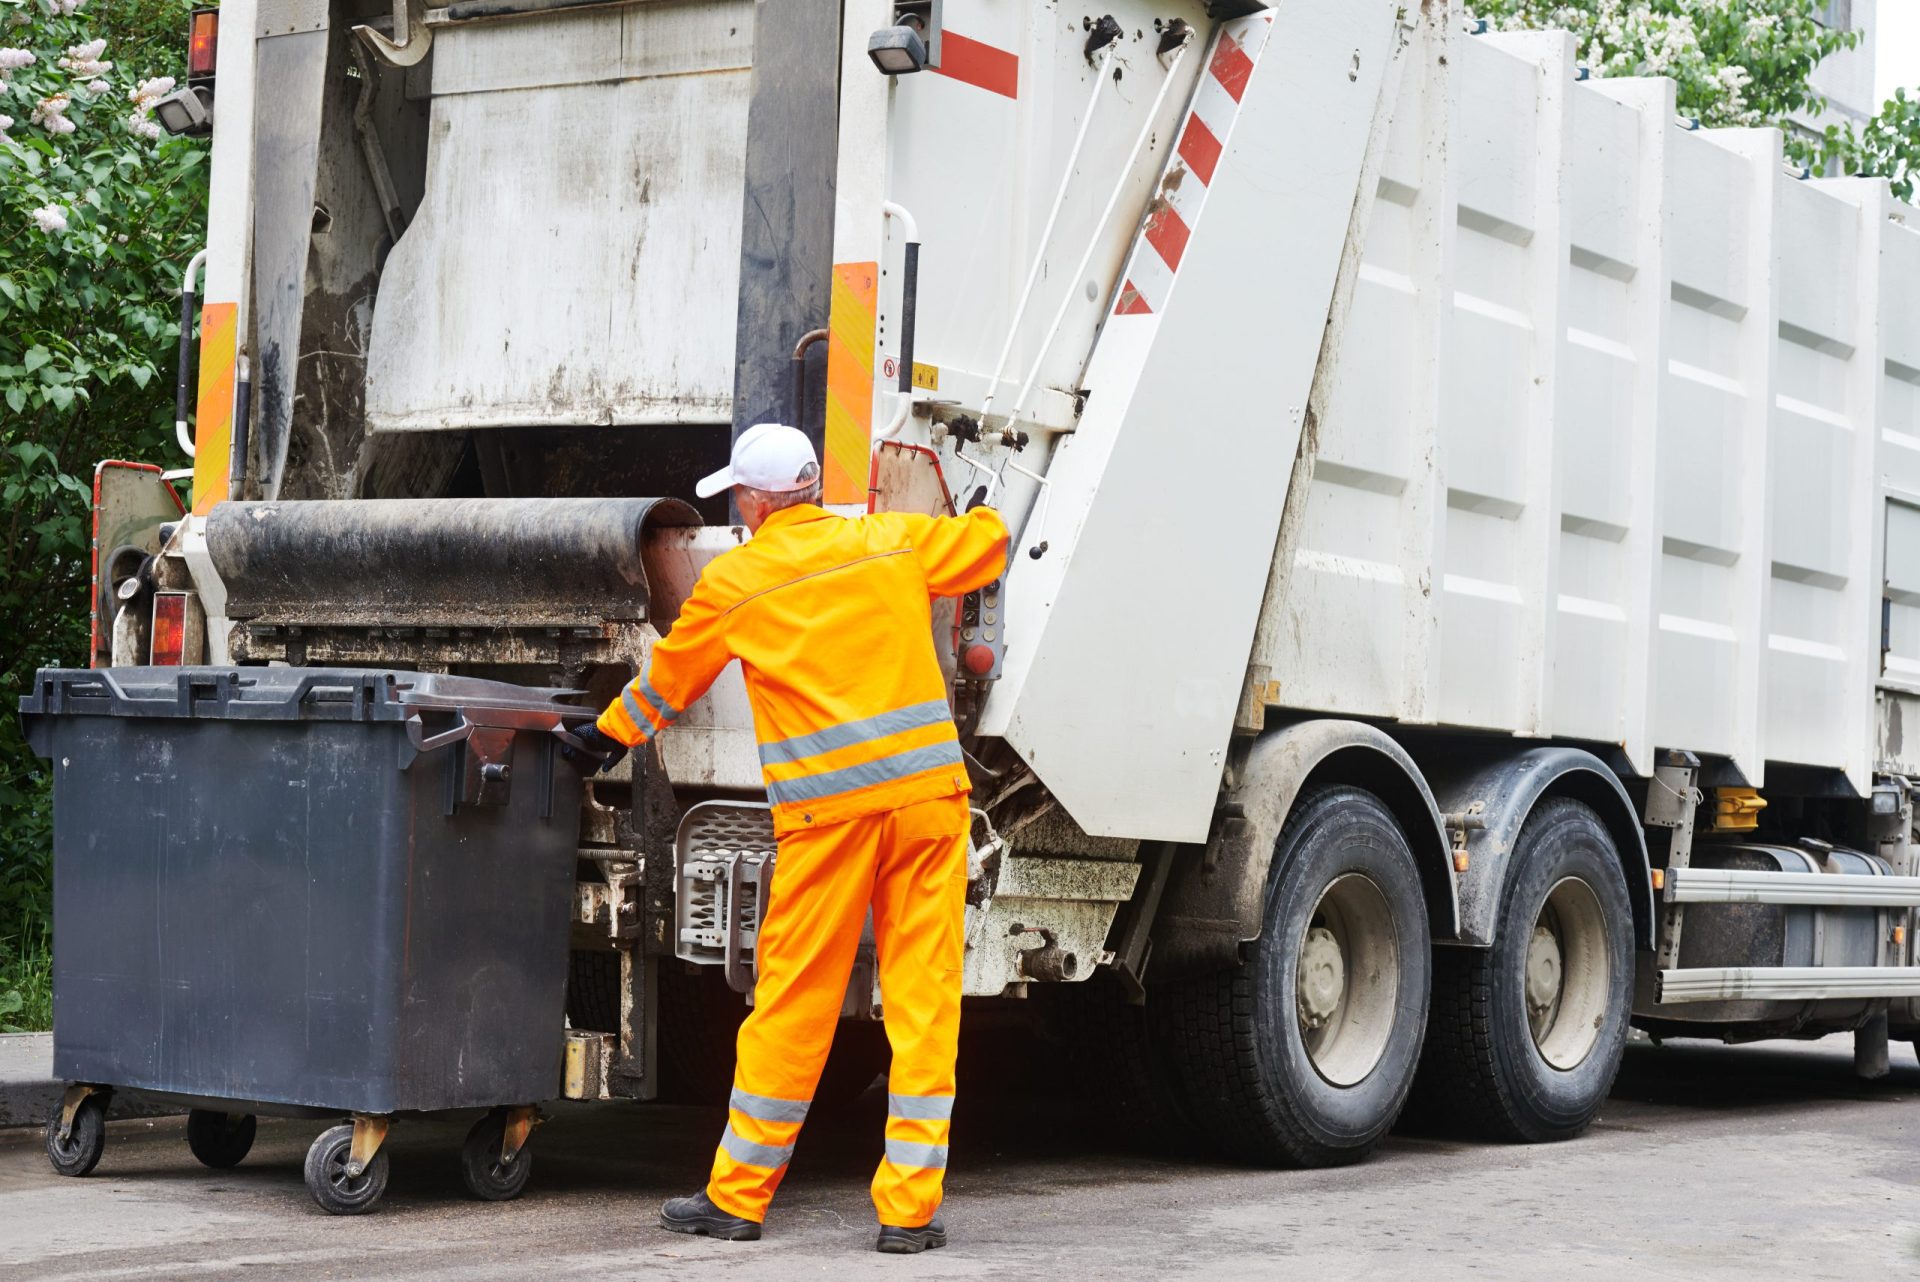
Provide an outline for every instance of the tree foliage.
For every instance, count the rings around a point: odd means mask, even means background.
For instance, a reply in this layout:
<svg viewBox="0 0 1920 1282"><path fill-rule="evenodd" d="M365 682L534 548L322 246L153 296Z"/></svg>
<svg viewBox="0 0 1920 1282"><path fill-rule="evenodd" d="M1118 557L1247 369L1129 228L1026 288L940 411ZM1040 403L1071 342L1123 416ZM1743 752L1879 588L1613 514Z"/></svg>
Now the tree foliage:
<svg viewBox="0 0 1920 1282"><path fill-rule="evenodd" d="M110 457L174 461L169 379L178 335L177 293L182 269L204 235L207 149L203 141L166 138L151 119L150 104L183 72L188 0L0 0L0 499L0 697L12 703L40 665L87 662L90 476L95 461ZM22 985L7 978L23 953L43 954L50 899L48 782L7 717L0 732L0 1007L10 1006ZM44 1020L44 1012L0 1013L0 1022Z"/></svg>
<svg viewBox="0 0 1920 1282"><path fill-rule="evenodd" d="M1821 0L1470 0L1473 11L1499 29L1563 28L1575 34L1582 62L1597 76L1668 76L1676 82L1679 112L1709 127L1775 125L1784 131L1787 158L1816 172L1885 176L1901 199L1912 199L1915 175L1920 173L1920 108L1901 91L1867 125L1833 124L1817 135L1793 125L1793 117L1818 117L1829 104L1809 81L1814 69L1828 56L1858 46L1859 32L1832 29L1817 21Z"/></svg>
<svg viewBox="0 0 1920 1282"><path fill-rule="evenodd" d="M1816 166L1844 174L1887 177L1896 196L1911 203L1915 199L1916 182L1920 180L1920 98L1910 97L1902 86L1883 104L1879 112L1862 126L1828 126Z"/></svg>

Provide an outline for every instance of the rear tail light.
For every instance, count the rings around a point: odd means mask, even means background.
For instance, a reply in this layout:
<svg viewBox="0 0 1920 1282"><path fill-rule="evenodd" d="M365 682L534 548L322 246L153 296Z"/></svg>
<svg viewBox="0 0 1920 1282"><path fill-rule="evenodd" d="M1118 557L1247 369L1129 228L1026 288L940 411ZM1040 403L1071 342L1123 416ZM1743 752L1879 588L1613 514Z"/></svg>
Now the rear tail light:
<svg viewBox="0 0 1920 1282"><path fill-rule="evenodd" d="M214 78L216 65L218 29L218 9L199 9L191 13L188 70L189 81L194 82Z"/></svg>
<svg viewBox="0 0 1920 1282"><path fill-rule="evenodd" d="M154 596L151 636L151 663L158 666L178 666L185 662L188 594L183 592L160 592Z"/></svg>

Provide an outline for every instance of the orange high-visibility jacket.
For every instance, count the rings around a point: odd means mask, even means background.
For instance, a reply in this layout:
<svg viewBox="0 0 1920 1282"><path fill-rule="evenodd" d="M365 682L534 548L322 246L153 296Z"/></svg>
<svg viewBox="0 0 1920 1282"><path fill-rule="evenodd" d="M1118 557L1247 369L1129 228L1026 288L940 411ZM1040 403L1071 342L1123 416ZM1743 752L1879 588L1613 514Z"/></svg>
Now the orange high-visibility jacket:
<svg viewBox="0 0 1920 1282"><path fill-rule="evenodd" d="M599 717L600 730L630 746L648 742L705 692L730 660L740 660L751 703L776 833L854 819L970 790L932 638L931 600L976 591L1004 573L1009 535L1001 515L983 506L959 518L887 513L848 519L805 504L772 513L751 540L710 562L667 636L653 648L648 666Z"/></svg>

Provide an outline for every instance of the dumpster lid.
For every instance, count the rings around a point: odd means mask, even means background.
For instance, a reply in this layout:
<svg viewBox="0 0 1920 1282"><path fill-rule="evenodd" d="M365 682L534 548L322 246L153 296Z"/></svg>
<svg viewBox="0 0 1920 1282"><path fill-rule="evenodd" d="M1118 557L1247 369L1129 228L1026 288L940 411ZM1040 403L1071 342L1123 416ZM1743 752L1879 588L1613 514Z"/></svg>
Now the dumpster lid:
<svg viewBox="0 0 1920 1282"><path fill-rule="evenodd" d="M366 668L241 667L190 666L39 670L32 691L19 700L22 718L69 715L211 719L404 721L424 709L459 711L478 723L526 724L537 717L574 720L593 716L595 711L570 702L584 692L533 688L475 677Z"/></svg>

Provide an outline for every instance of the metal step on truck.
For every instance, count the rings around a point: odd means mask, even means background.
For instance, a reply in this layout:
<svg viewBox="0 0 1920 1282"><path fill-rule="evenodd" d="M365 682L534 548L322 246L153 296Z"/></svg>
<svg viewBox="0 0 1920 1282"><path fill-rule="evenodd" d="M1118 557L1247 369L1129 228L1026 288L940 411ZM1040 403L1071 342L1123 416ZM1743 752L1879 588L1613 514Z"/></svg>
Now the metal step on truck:
<svg viewBox="0 0 1920 1282"><path fill-rule="evenodd" d="M1863 1075L1920 1032L1914 803L1920 719L1920 216L1875 181L1789 172L1772 129L1704 129L1677 115L1670 81L1588 78L1566 33L1487 33L1450 0L1107 0L1088 8L1031 0L225 0L180 114L212 129L212 196L195 351L184 340L181 442L193 456L184 514L159 471L102 464L96 664L375 666L585 690L603 704L640 668L706 562L746 537L722 506L684 500L749 424L793 420L818 441L833 509L949 511L987 489L1017 532L1005 580L938 616L977 806L967 914L967 1025L1041 1024L1073 1089L1116 1093L1241 1159L1317 1165L1362 1158L1409 1104L1480 1136L1540 1141L1579 1135L1603 1104L1630 1033L1737 1040L1852 1033ZM756 915L775 853L738 674L583 799L564 1094L647 1099L681 1081L724 1090L730 1030L751 998ZM860 1055L884 1013L868 956L851 976L837 1064ZM1011 1057L975 1080L1016 1088L1036 1071Z"/></svg>

